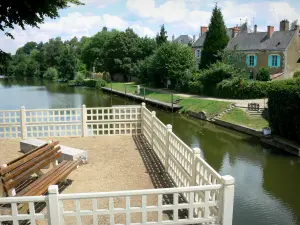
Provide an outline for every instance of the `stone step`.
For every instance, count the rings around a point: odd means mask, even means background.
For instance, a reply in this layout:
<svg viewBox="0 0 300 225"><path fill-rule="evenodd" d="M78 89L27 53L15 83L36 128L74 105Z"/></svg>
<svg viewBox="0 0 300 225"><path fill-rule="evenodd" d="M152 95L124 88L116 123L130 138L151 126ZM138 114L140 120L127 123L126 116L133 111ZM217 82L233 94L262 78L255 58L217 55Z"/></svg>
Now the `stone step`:
<svg viewBox="0 0 300 225"><path fill-rule="evenodd" d="M86 150L77 149L65 146L60 145L62 154L62 157L57 160L60 162L64 160L71 161L73 161L81 159L84 162L82 163L86 163L88 158L88 154ZM47 142L42 140L31 138L27 138L29 139L25 139L20 142L20 148L21 152L26 153L36 148L37 147L42 145L46 143Z"/></svg>

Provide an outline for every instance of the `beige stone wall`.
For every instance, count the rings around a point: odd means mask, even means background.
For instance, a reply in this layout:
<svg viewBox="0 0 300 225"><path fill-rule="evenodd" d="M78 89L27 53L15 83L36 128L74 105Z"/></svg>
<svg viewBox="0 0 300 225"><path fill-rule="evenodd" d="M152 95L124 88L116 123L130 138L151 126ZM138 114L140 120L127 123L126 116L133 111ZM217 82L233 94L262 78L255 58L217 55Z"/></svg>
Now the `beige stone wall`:
<svg viewBox="0 0 300 225"><path fill-rule="evenodd" d="M297 63L297 62L300 57L300 39L299 35L295 35L286 51L286 63L285 74L285 78L292 78L294 73L297 69L300 69L300 63Z"/></svg>
<svg viewBox="0 0 300 225"><path fill-rule="evenodd" d="M268 68L271 74L275 74L280 73L284 71L284 59L285 61L284 53L279 51L261 51L259 52L246 52L247 56L249 54L253 54L257 56L257 63L256 67L248 67L249 73L251 70L254 74L254 76L258 73L259 69L264 68ZM280 67L276 68L269 68L268 63L268 56L271 54L277 54L281 56L281 63Z"/></svg>

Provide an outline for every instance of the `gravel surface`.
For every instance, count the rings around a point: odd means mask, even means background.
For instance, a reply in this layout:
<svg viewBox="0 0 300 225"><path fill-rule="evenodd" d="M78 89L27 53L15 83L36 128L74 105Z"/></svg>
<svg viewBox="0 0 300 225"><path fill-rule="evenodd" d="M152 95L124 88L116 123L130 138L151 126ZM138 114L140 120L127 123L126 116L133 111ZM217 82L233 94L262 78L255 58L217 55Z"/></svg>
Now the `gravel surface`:
<svg viewBox="0 0 300 225"><path fill-rule="evenodd" d="M162 184L158 185L159 181L158 176L154 170L149 169L154 162L143 162L147 157L146 152L142 145L137 144L137 139L130 136L103 136L101 137L71 138L58 138L60 144L88 151L88 164L83 165L76 169L68 177L69 181L66 187L61 186L62 193L106 192L115 191L129 190L150 189L154 188L152 181L154 176L154 182L156 187L167 187ZM0 165L22 155L19 151L19 139L11 140L0 140ZM114 198L114 208L125 208L125 198ZM108 198L103 199L98 199L98 209L108 209ZM92 209L91 200L81 200L80 205L81 209ZM64 210L75 210L75 202L69 201L64 201ZM131 199L131 207L141 206L141 198L137 196ZM147 205L157 205L157 196L149 196L147 199ZM114 217L115 223L125 223L125 214L120 214ZM109 216L98 216L99 224L109 224ZM141 222L141 213L133 213L131 222ZM92 224L92 216L81 217L83 224ZM65 224L67 225L76 224L76 218L66 217ZM153 212L148 214L148 221L155 221L157 218L157 213ZM40 222L37 224L45 224L45 222ZM158 175L162 172L158 170Z"/></svg>

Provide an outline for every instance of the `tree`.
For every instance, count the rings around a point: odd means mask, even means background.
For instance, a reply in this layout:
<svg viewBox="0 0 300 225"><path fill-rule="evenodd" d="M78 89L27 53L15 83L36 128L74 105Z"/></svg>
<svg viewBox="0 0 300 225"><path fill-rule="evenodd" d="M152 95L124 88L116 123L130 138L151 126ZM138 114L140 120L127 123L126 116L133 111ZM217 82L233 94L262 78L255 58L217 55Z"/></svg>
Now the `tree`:
<svg viewBox="0 0 300 225"><path fill-rule="evenodd" d="M171 87L179 90L183 90L187 85L190 80L193 73L196 69L196 60L193 53L189 47L177 43L169 42L159 47L155 52L154 55L150 57L150 62L146 61L146 66L148 63L148 68L142 70L148 73L148 77L149 77L152 84L157 87L164 87L169 79L171 82Z"/></svg>
<svg viewBox="0 0 300 225"><path fill-rule="evenodd" d="M60 56L58 66L59 78L66 80L73 80L75 76L78 69L79 63L78 59L76 58L74 54L71 53L69 49L65 49L62 55Z"/></svg>
<svg viewBox="0 0 300 225"><path fill-rule="evenodd" d="M57 72L56 68L52 67L49 67L45 73L43 75L44 78L48 79L57 80L58 78L58 70Z"/></svg>
<svg viewBox="0 0 300 225"><path fill-rule="evenodd" d="M290 28L290 30L294 31L294 29L295 31L298 25L299 27L298 21L299 20L295 20L291 23Z"/></svg>
<svg viewBox="0 0 300 225"><path fill-rule="evenodd" d="M216 5L213 11L208 31L206 37L201 55L201 57L200 68L203 69L214 63L221 58L218 55L219 52L224 50L228 43L229 39L227 35L226 26L225 26L222 14L221 9Z"/></svg>
<svg viewBox="0 0 300 225"><path fill-rule="evenodd" d="M60 37L58 37L54 39L50 39L49 42L48 42L44 44L45 58L46 63L47 67L57 67L59 64L59 59L60 57L63 53L65 49L65 46Z"/></svg>
<svg viewBox="0 0 300 225"><path fill-rule="evenodd" d="M168 35L167 37L166 34L167 36L167 31L165 30L164 23L161 27L159 35L158 33L156 37L156 42L158 46L159 46L167 42Z"/></svg>

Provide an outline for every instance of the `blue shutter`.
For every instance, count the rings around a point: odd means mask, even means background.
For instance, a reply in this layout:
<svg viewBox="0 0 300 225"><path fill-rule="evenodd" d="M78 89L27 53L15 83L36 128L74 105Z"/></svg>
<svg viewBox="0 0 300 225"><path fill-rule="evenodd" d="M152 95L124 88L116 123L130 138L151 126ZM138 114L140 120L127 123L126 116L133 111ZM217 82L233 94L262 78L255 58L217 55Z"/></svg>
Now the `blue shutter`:
<svg viewBox="0 0 300 225"><path fill-rule="evenodd" d="M268 58L268 67L272 67L272 55L269 55Z"/></svg>
<svg viewBox="0 0 300 225"><path fill-rule="evenodd" d="M250 65L250 56L248 54L246 57L246 63L249 67Z"/></svg>
<svg viewBox="0 0 300 225"><path fill-rule="evenodd" d="M254 68L257 64L257 57L258 56L254 55L254 66L253 64Z"/></svg>
<svg viewBox="0 0 300 225"><path fill-rule="evenodd" d="M281 56L279 55L277 55L277 66L280 67L281 65Z"/></svg>

